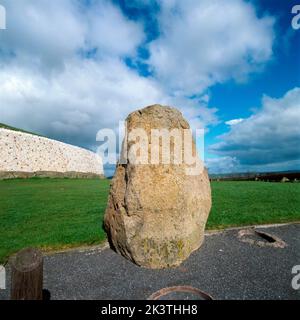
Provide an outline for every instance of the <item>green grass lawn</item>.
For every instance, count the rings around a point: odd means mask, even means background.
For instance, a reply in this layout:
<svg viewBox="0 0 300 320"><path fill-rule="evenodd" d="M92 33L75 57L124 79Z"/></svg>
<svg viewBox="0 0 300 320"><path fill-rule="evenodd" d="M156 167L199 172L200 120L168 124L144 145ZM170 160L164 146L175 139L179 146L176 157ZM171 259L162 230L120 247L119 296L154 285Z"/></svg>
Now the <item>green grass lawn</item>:
<svg viewBox="0 0 300 320"><path fill-rule="evenodd" d="M35 179L21 180L22 179L0 181L0 262L4 262L8 256L24 247L37 246L47 250L66 248L80 245L101 243L105 238L105 234L102 228L102 221L107 202L110 181L106 180L62 179ZM239 182L212 182L213 206L208 223L207 228L212 229L244 225L296 221L300 221L300 184L288 183Z"/></svg>
<svg viewBox="0 0 300 320"><path fill-rule="evenodd" d="M109 180L61 179L30 179L26 180L16 179L14 180L0 181L0 261L12 253L24 247L31 246L38 246L47 249L55 249L75 246L81 244L92 244L102 242L105 238L105 234L102 228L102 218L106 207L109 187Z"/></svg>
<svg viewBox="0 0 300 320"><path fill-rule="evenodd" d="M218 229L227 227L258 224L279 223L300 221L300 183L280 183L245 181L222 181L212 183L212 196L213 204L211 213L207 225L207 229Z"/></svg>

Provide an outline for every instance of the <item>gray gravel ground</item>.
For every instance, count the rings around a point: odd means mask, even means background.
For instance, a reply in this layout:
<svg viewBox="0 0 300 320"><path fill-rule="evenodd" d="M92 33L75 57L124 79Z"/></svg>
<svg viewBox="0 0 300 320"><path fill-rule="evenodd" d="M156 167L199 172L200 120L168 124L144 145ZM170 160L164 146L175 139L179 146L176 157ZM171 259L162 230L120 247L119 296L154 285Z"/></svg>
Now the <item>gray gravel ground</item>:
<svg viewBox="0 0 300 320"><path fill-rule="evenodd" d="M46 256L44 262L44 287L50 291L52 300L61 299L145 299L158 290L166 287L180 285L189 285L200 289L212 295L214 299L287 299L300 300L300 290L293 290L291 283L293 276L291 270L294 265L300 265L300 224L291 224L258 229L279 237L287 243L287 248L276 248L260 247L242 242L237 239L238 230L228 230L223 232L207 235L203 247L192 254L180 267L162 270L150 270L141 268L126 260L108 248L78 250ZM8 290L0 290L0 299L6 299L10 296ZM10 273L8 269L7 283L9 283Z"/></svg>

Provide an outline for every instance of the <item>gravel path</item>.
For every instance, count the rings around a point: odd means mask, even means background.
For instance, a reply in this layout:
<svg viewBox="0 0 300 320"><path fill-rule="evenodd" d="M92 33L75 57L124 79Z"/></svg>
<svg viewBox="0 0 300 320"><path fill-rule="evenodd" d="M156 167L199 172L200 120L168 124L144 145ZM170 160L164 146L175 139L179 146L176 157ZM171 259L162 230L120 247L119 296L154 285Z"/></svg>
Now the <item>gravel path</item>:
<svg viewBox="0 0 300 320"><path fill-rule="evenodd" d="M291 285L293 276L291 270L294 265L300 265L300 224L290 224L257 229L281 238L288 245L284 248L262 247L252 244L241 242L237 236L240 230L236 229L207 235L204 244L201 249L193 253L180 267L162 270L150 270L138 267L117 254L108 248L100 248L83 250L78 250L46 256L44 263L44 287L50 291L52 299L145 299L156 291L165 287L180 285L189 285L200 289L210 294L215 299L300 299L300 290L294 290ZM8 290L0 290L0 299L6 299L9 295ZM9 284L9 269L7 280Z"/></svg>

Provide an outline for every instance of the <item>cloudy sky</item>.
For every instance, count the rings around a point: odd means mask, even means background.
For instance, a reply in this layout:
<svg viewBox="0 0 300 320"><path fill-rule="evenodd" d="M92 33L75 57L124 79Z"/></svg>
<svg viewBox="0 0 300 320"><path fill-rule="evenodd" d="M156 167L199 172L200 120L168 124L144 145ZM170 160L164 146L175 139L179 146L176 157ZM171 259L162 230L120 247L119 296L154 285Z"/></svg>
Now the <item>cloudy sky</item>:
<svg viewBox="0 0 300 320"><path fill-rule="evenodd" d="M181 110L194 128L206 128L205 160L210 172L293 170L300 169L300 31L291 27L293 0L79 0L0 0L0 4L6 8L7 30L0 30L0 122L37 132L59 140L95 150L97 131L102 128L117 128L119 120L123 120L133 110L156 103L174 106Z"/></svg>

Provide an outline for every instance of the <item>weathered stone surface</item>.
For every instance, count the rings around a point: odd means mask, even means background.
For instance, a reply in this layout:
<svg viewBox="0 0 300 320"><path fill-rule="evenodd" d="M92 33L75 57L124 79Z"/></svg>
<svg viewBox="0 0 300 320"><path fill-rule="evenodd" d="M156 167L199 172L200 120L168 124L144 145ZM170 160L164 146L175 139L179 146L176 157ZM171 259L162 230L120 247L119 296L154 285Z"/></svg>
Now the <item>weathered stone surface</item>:
<svg viewBox="0 0 300 320"><path fill-rule="evenodd" d="M208 175L205 169L198 175L186 175L186 164L132 164L129 160L128 164L118 164L112 183L104 223L111 245L116 251L140 266L151 268L164 268L178 265L188 257L192 252L200 247L204 239L204 230L211 206L211 193ZM189 124L185 121L181 113L173 108L154 105L130 114L127 120L127 133L136 128L144 128L149 135L151 129L165 128L170 129L177 128L181 130L189 128Z"/></svg>

